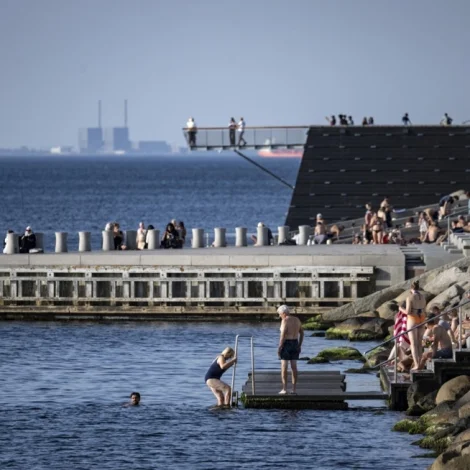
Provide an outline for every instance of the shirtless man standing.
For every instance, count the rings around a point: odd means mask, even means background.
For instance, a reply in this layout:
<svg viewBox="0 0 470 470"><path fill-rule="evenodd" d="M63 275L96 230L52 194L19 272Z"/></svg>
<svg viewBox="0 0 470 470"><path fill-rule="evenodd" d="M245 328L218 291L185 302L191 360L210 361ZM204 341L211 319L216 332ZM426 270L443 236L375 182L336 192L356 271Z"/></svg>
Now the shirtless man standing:
<svg viewBox="0 0 470 470"><path fill-rule="evenodd" d="M433 336L432 348L431 351L424 353L421 360L420 369L424 368L427 360L431 359L449 359L453 357L452 343L450 338L445 328L438 324L438 320L435 316L431 314L429 319L433 319L428 323Z"/></svg>
<svg viewBox="0 0 470 470"><path fill-rule="evenodd" d="M296 317L292 316L287 305L283 305L278 308L277 312L282 320L280 331L280 338L278 351L278 355L281 360L281 377L283 387L279 394L287 394L287 385L288 365L290 360L292 375L292 394L296 394L296 388L298 372L297 367L297 362L303 341L304 333L300 320Z"/></svg>

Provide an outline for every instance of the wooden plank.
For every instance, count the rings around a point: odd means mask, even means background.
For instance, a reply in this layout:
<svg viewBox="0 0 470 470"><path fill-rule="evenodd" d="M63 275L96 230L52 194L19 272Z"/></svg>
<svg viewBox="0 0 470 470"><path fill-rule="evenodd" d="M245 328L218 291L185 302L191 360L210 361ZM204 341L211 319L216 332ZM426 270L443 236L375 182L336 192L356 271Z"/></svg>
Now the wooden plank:
<svg viewBox="0 0 470 470"><path fill-rule="evenodd" d="M323 392L315 391L315 393L311 393L307 395L288 395L270 394L260 395L256 394L255 396L251 395L247 395L247 400L252 401L267 399L271 399L275 397L281 400L298 401L333 401L356 400L385 400L389 398L387 393L374 391L366 392L361 391L355 392L334 392L328 393L328 391Z"/></svg>

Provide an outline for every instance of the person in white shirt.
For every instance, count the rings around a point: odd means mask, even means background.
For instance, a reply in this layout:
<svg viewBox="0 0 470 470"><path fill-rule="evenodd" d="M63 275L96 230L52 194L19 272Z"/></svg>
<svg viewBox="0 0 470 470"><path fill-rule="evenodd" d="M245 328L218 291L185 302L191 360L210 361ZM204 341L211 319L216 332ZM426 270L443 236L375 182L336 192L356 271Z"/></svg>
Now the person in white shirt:
<svg viewBox="0 0 470 470"><path fill-rule="evenodd" d="M241 117L239 122L238 125L239 138L238 142L238 146L241 147L246 146L247 143L244 138L245 127L246 125L243 117Z"/></svg>
<svg viewBox="0 0 470 470"><path fill-rule="evenodd" d="M186 125L187 130L188 142L189 146L192 147L196 146L196 141L197 127L193 117L190 117Z"/></svg>

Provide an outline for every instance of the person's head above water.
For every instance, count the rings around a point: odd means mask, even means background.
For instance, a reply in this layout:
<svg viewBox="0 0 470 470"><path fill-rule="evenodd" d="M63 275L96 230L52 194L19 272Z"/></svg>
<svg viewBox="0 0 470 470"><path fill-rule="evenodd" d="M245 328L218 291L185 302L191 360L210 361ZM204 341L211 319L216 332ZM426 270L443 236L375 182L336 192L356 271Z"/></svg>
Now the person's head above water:
<svg viewBox="0 0 470 470"><path fill-rule="evenodd" d="M138 392L132 392L130 396L130 404L135 406L140 404L140 393Z"/></svg>

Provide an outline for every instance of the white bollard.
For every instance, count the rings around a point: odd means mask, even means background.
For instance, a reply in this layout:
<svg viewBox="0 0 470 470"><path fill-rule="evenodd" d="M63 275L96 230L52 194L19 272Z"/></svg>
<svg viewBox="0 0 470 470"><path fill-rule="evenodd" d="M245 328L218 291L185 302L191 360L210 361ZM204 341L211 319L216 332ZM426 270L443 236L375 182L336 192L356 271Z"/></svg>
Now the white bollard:
<svg viewBox="0 0 470 470"><path fill-rule="evenodd" d="M103 230L102 233L102 250L105 251L113 251L114 249L114 232L111 230Z"/></svg>
<svg viewBox="0 0 470 470"><path fill-rule="evenodd" d="M204 246L204 229L200 228L193 228L192 231L192 248L203 248Z"/></svg>
<svg viewBox="0 0 470 470"><path fill-rule="evenodd" d="M160 234L159 230L153 229L149 229L147 232L148 247L147 248L148 250L152 250L159 249L160 247L160 242L159 240Z"/></svg>
<svg viewBox="0 0 470 470"><path fill-rule="evenodd" d="M91 233L88 231L80 231L78 232L79 236L79 242L78 251L81 252L90 252L91 250Z"/></svg>
<svg viewBox="0 0 470 470"><path fill-rule="evenodd" d="M225 247L227 246L226 239L226 228L214 228L214 247Z"/></svg>
<svg viewBox="0 0 470 470"><path fill-rule="evenodd" d="M20 237L23 235L17 234L15 232L15 240L14 245L15 249L15 253L19 253L20 251Z"/></svg>
<svg viewBox="0 0 470 470"><path fill-rule="evenodd" d="M129 230L125 231L125 244L127 248L127 250L136 250L137 248L137 243L136 239L137 235L137 231L133 230Z"/></svg>
<svg viewBox="0 0 470 470"><path fill-rule="evenodd" d="M44 234L40 232L36 232L35 234L36 238L36 249L45 251L44 250Z"/></svg>
<svg viewBox="0 0 470 470"><path fill-rule="evenodd" d="M67 243L68 237L68 233L66 232L56 232L55 234L56 238L55 251L57 253L64 253L68 252L68 247Z"/></svg>
<svg viewBox="0 0 470 470"><path fill-rule="evenodd" d="M236 241L235 246L238 247L243 247L247 246L247 228L245 227L236 227L235 232L236 230Z"/></svg>
<svg viewBox="0 0 470 470"><path fill-rule="evenodd" d="M284 243L286 240L290 240L289 230L290 230L289 226L279 226L278 229L278 244Z"/></svg>
<svg viewBox="0 0 470 470"><path fill-rule="evenodd" d="M309 238L311 230L311 227L308 225L303 225L299 226L299 239L297 244L300 245L307 245Z"/></svg>
<svg viewBox="0 0 470 470"><path fill-rule="evenodd" d="M6 241L5 254L14 254L16 253L17 235L14 233L7 233L6 237Z"/></svg>
<svg viewBox="0 0 470 470"><path fill-rule="evenodd" d="M266 246L269 244L268 237L268 228L265 226L258 226L257 229L257 239L256 246Z"/></svg>

